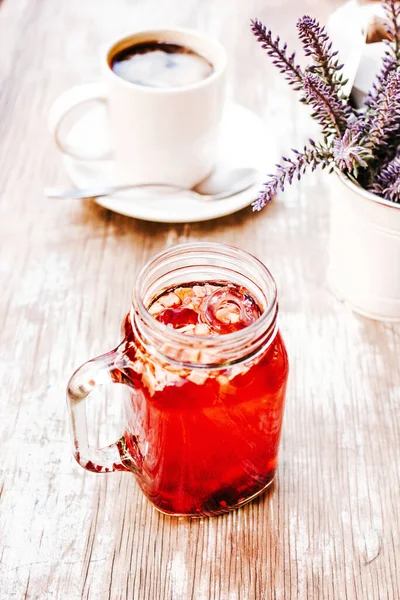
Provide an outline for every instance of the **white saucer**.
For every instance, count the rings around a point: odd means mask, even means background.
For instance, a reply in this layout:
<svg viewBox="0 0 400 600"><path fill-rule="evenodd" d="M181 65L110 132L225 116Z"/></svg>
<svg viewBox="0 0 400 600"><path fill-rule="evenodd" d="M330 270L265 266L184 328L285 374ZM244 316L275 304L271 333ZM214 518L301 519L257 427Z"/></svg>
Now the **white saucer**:
<svg viewBox="0 0 400 600"><path fill-rule="evenodd" d="M195 200L185 196L185 192L162 197L156 196L148 190L133 190L94 200L100 205L110 210L127 216L150 221L172 223L204 221L233 213L251 204L255 199L267 174L273 170L278 157L273 140L269 139L261 119L253 112L237 104L231 104L226 107L221 128L219 152L215 173L217 177L219 172L223 173L226 168L250 166L259 169L259 176L252 187L232 197L209 203ZM78 160L64 154L63 160L66 170L73 183L79 188L113 184L116 182L115 167L113 160L91 161ZM97 104L75 123L68 135L68 143L87 147L90 139L90 148L107 145L106 122L105 108Z"/></svg>

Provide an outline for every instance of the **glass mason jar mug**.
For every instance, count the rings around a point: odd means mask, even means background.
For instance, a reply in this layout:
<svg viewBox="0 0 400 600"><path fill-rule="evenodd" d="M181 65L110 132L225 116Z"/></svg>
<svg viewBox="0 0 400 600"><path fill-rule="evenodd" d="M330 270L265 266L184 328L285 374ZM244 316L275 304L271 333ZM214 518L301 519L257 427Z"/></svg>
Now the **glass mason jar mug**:
<svg viewBox="0 0 400 600"><path fill-rule="evenodd" d="M276 468L288 370L287 352L277 327L278 304L275 282L266 267L254 257L234 247L211 243L195 243L177 246L158 255L142 268L133 291L132 307L123 324L124 339L117 348L84 364L71 377L67 392L76 460L85 469L96 472L129 471L133 473L143 492L158 510L166 514L184 516L212 516L231 510L249 501L264 491L273 480ZM84 400L94 387L109 382L125 383L131 390L126 406L124 435L115 443L103 449L89 448Z"/></svg>

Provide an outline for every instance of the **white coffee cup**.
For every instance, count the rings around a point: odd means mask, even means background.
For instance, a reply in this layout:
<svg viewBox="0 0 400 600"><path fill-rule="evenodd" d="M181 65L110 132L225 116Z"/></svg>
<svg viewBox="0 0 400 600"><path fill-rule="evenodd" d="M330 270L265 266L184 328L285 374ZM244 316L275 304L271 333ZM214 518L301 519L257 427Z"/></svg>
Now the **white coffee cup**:
<svg viewBox="0 0 400 600"><path fill-rule="evenodd" d="M97 160L113 157L119 183L168 183L190 188L203 179L213 170L216 158L218 130L221 120L225 98L227 55L221 43L201 33L189 30L165 29L138 32L120 39L107 50L103 59L103 82L90 83L77 86L66 91L56 100L50 112L50 128L61 151L78 159L87 160ZM189 48L212 63L213 71L208 77L183 87L157 88L132 83L118 76L111 67L113 57L119 52L133 45L149 41L157 41L176 44ZM74 118L74 109L94 100L105 102L107 106L108 124L111 147L108 151L101 149L96 152L89 148L73 146L63 134L65 123Z"/></svg>

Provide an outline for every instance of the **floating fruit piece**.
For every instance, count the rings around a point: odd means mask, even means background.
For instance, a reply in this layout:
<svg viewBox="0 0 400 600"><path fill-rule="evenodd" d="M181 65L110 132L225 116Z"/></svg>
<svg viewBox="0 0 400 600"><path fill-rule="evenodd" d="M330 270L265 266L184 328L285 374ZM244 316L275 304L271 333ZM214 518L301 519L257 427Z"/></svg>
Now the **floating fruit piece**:
<svg viewBox="0 0 400 600"><path fill-rule="evenodd" d="M174 329L180 328L186 325L198 323L198 313L194 310L184 307L179 307L177 308L168 308L164 310L164 311L157 315L157 320L167 325L171 325Z"/></svg>

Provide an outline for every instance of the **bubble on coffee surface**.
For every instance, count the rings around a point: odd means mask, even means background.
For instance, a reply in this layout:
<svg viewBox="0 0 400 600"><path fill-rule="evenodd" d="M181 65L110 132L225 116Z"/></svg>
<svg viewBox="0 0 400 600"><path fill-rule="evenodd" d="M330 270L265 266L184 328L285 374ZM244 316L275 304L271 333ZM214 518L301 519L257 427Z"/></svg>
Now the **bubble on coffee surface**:
<svg viewBox="0 0 400 600"><path fill-rule="evenodd" d="M160 322L186 335L199 336L212 336L230 333L241 330L250 325L260 317L262 313L260 307L245 287L227 282L193 282L168 289L163 292L152 301L148 309L150 313Z"/></svg>
<svg viewBox="0 0 400 600"><path fill-rule="evenodd" d="M112 68L115 73L122 78L138 85L157 88L180 87L193 84L206 78L213 72L213 67L206 59L192 50L181 45L152 41L134 45L117 53L112 62Z"/></svg>

